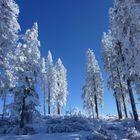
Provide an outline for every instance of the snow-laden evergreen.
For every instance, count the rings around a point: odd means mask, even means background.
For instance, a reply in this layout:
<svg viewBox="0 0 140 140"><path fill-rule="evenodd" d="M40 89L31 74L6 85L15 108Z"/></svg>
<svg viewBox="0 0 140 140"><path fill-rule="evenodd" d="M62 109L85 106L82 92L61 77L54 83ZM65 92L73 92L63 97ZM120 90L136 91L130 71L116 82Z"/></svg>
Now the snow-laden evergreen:
<svg viewBox="0 0 140 140"><path fill-rule="evenodd" d="M52 55L50 51L48 51L48 55L46 61L46 78L47 76L46 83L46 98L48 106L48 114L51 114L51 105L54 104L55 97L54 84L54 79L55 81L54 76L54 69Z"/></svg>
<svg viewBox="0 0 140 140"><path fill-rule="evenodd" d="M17 4L16 4L14 0L1 0L0 3L0 96L3 100L4 98L3 114L5 111L5 107L7 92L8 94L9 89L13 87L15 82L15 78L13 75L14 68L11 63L13 62L13 51L15 48L17 43L18 37L18 31L20 30L20 26L18 22L19 8Z"/></svg>
<svg viewBox="0 0 140 140"><path fill-rule="evenodd" d="M98 63L95 57L95 56L94 52L90 49L87 50L87 54L86 71L86 78L85 83L83 87L83 93L82 97L84 102L84 106L92 115L94 118L94 108L95 106L95 111L97 115L97 119L99 117L98 114L98 104L102 106L103 102L103 91L104 93L103 84L103 80Z"/></svg>
<svg viewBox="0 0 140 140"><path fill-rule="evenodd" d="M20 126L23 127L25 122L32 122L33 118L33 114L36 113L35 105L36 107L39 103L39 100L38 95L36 91L36 85L38 76L40 69L40 50L39 52L40 43L38 40L38 26L36 22L31 29L28 29L23 37L22 45L21 43L17 46L15 54L17 55L15 57L16 61L15 65L14 65L16 69L15 74L17 78L17 83L16 87L12 90L14 95L14 100L13 104L10 105L11 113L11 117L15 116L20 122Z"/></svg>
<svg viewBox="0 0 140 140"><path fill-rule="evenodd" d="M61 112L61 108L65 106L66 105L68 92L67 85L67 73L66 69L63 64L60 58L59 58L56 63L54 68L55 74L54 73L55 77L55 88L54 86L55 92L55 101L57 108L57 114L60 114Z"/></svg>
<svg viewBox="0 0 140 140"><path fill-rule="evenodd" d="M47 80L47 74L46 63L45 58L42 58L41 67L41 72L40 76L41 84L41 88L43 92L43 97L44 101L43 105L44 115L46 115L46 105L47 99L46 94Z"/></svg>
<svg viewBox="0 0 140 140"><path fill-rule="evenodd" d="M120 47L121 52L124 59L123 58L124 67L123 69L125 76L126 79L131 81L132 84L137 84L137 78L138 80L140 76L139 72L140 68L139 69L139 64L138 60L140 59L139 50L139 43L140 37L139 39L140 33L140 20L139 16L140 8L140 2L131 0L129 2L128 0L122 1L116 0L114 4L114 7L110 9L110 20L111 28L113 35L113 39L115 40L116 44L119 43L118 47Z"/></svg>

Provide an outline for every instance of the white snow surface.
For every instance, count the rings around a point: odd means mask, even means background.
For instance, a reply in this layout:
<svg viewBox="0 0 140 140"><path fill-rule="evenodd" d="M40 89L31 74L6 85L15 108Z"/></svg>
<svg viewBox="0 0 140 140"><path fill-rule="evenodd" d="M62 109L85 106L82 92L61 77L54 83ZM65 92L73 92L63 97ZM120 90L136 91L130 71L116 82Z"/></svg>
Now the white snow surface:
<svg viewBox="0 0 140 140"><path fill-rule="evenodd" d="M23 129L19 128L18 124L9 121L1 122L0 120L0 140L140 140L140 121L136 122L131 119L121 120L119 120L113 117L109 117L105 119L102 118L101 120L92 119L81 116L46 116L48 117L43 117L41 118L37 121L32 124L28 125Z"/></svg>
<svg viewBox="0 0 140 140"><path fill-rule="evenodd" d="M7 136L2 136L1 135L0 140L81 140L81 139L85 132L80 132L82 133L64 133L50 134L43 134L29 135L11 136L13 135L9 136L11 135Z"/></svg>

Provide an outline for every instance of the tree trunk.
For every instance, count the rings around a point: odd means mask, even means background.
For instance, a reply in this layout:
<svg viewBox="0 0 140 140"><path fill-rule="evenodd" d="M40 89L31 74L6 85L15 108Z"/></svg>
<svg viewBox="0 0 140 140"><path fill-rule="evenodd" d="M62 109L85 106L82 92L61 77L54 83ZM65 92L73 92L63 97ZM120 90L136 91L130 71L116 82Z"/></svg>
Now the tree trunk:
<svg viewBox="0 0 140 140"><path fill-rule="evenodd" d="M51 114L50 107L50 94L49 92L48 99L48 114L50 115Z"/></svg>
<svg viewBox="0 0 140 140"><path fill-rule="evenodd" d="M98 108L97 96L95 94L95 110L97 117L97 119L99 119Z"/></svg>
<svg viewBox="0 0 140 140"><path fill-rule="evenodd" d="M91 106L92 116L94 119L94 107L92 102L91 101Z"/></svg>
<svg viewBox="0 0 140 140"><path fill-rule="evenodd" d="M50 105L50 82L48 85L48 114L50 115L51 114Z"/></svg>
<svg viewBox="0 0 140 140"><path fill-rule="evenodd" d="M128 118L127 110L125 100L123 93L122 95L123 105L124 107L125 117Z"/></svg>
<svg viewBox="0 0 140 140"><path fill-rule="evenodd" d="M45 87L44 90L44 116L46 116L46 98Z"/></svg>
<svg viewBox="0 0 140 140"><path fill-rule="evenodd" d="M25 125L25 114L24 116L25 112L25 98L23 98L23 103L21 111L20 122L20 128L23 128Z"/></svg>
<svg viewBox="0 0 140 140"><path fill-rule="evenodd" d="M137 121L138 121L138 115L136 107L135 102L134 96L132 90L130 80L128 78L127 82L128 88L130 99L132 109L134 117L134 120Z"/></svg>
<svg viewBox="0 0 140 140"><path fill-rule="evenodd" d="M119 69L117 67L118 78L119 76L119 81L121 92L123 104L124 109L125 117L128 118L126 105L125 100L125 98L123 94L123 88L120 74Z"/></svg>
<svg viewBox="0 0 140 140"><path fill-rule="evenodd" d="M133 113L134 117L134 120L137 121L138 121L138 115L135 103L135 101L133 93L131 86L131 82L128 78L127 80L128 92L129 92L130 100ZM122 47L121 42L118 41L117 45L119 46L120 51L119 51L121 55L123 63L124 61L124 57L122 53ZM124 64L125 64L125 63L124 62Z"/></svg>
<svg viewBox="0 0 140 140"><path fill-rule="evenodd" d="M116 91L114 94L116 102L117 110L118 114L118 118L121 119L122 119L122 112L121 111L120 104L117 98Z"/></svg>
<svg viewBox="0 0 140 140"><path fill-rule="evenodd" d="M3 109L2 120L4 120L5 111L6 107L6 99L7 95L5 94L4 98Z"/></svg>
<svg viewBox="0 0 140 140"><path fill-rule="evenodd" d="M121 118L120 119L124 118L123 117L122 113L122 109L121 102L119 100L119 104L120 114Z"/></svg>
<svg viewBox="0 0 140 140"><path fill-rule="evenodd" d="M59 116L61 112L60 109L60 105L61 104L57 103L57 113Z"/></svg>
<svg viewBox="0 0 140 140"><path fill-rule="evenodd" d="M25 122L27 119L26 120L27 114L26 115L27 111L26 109L27 109L25 102L25 100L29 94L29 89L26 89L25 87L24 92L24 96L22 100L22 105L20 119L20 128L23 128L25 126ZM28 79L27 78L27 80L28 80Z"/></svg>

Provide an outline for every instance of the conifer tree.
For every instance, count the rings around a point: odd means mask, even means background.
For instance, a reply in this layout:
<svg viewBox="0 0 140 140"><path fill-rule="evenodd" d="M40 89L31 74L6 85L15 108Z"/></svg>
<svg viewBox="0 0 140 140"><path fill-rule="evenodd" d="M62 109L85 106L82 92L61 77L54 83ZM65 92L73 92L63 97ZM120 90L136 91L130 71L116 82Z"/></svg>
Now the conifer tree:
<svg viewBox="0 0 140 140"><path fill-rule="evenodd" d="M12 67L11 63L13 60L13 51L14 51L17 44L18 36L18 31L20 30L20 26L17 20L18 18L19 12L19 8L17 4L16 4L14 0L1 0L0 3L0 96L3 100L4 98L3 112L2 119L4 116L6 101L6 97L8 92L9 94L9 89L13 87L15 79L13 75L13 71L14 67Z"/></svg>
<svg viewBox="0 0 140 140"><path fill-rule="evenodd" d="M43 104L44 115L46 115L46 100L47 102L46 95L47 81L47 74L46 63L45 58L42 58L41 67L41 82L42 90L44 95L43 99L44 97L44 106Z"/></svg>
<svg viewBox="0 0 140 140"><path fill-rule="evenodd" d="M103 80L98 63L92 50L90 49L88 49L87 51L87 55L86 72L86 78L85 83L83 87L83 93L82 97L84 101L84 104L87 109L87 110L91 110L92 114L93 116L93 107L95 107L95 112L97 116L98 119L99 117L98 105L101 105L102 107L103 101Z"/></svg>
<svg viewBox="0 0 140 140"><path fill-rule="evenodd" d="M17 80L17 84L13 90L14 97L14 101L12 105L10 105L11 107L11 115L17 115L18 119L20 122L20 127L24 127L26 123L31 123L33 120L33 116L36 112L35 105L36 107L39 103L38 96L35 86L37 82L38 75L40 72L40 53L39 49L40 43L38 40L38 26L36 22L31 29L28 29L23 37L23 44L21 44L21 43L17 46L15 55L16 54L15 58L16 60L15 67L16 69L15 74L18 79Z"/></svg>
<svg viewBox="0 0 140 140"><path fill-rule="evenodd" d="M59 114L60 116L61 112L61 108L65 106L66 104L68 92L67 89L67 78L66 71L67 73L66 69L63 64L60 58L59 58L57 62L56 63L54 69L55 67L55 84L56 82L55 87L55 91L57 110L57 114Z"/></svg>
<svg viewBox="0 0 140 140"><path fill-rule="evenodd" d="M53 83L54 78L52 77L54 77L53 70L53 62L52 55L50 51L48 51L48 55L46 61L46 75L47 79L46 84L46 95L48 106L48 114L51 114L51 103L55 102L54 101L54 97L55 99L54 94L54 86L53 88L54 84L54 81Z"/></svg>

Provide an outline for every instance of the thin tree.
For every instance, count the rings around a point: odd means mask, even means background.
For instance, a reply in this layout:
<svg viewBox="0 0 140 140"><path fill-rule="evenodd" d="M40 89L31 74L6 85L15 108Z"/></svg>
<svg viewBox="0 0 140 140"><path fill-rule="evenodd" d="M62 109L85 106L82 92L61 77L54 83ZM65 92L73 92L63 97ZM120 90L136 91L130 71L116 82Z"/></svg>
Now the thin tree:
<svg viewBox="0 0 140 140"><path fill-rule="evenodd" d="M46 88L46 95L48 106L48 114L51 114L51 104L54 100L54 92L53 85L54 81L53 83L54 78L52 77L54 77L53 72L53 62L52 55L50 51L48 51L48 55L46 61L46 75L47 73L46 77L47 75Z"/></svg>
<svg viewBox="0 0 140 140"><path fill-rule="evenodd" d="M55 80L55 84L56 82L54 89L55 87L55 95L56 97L55 96L57 109L57 114L60 115L61 113L61 108L65 106L66 104L68 92L67 89L67 73L66 69L63 64L60 58L59 58L57 62L56 63L54 69L55 67L55 78L56 76Z"/></svg>
<svg viewBox="0 0 140 140"><path fill-rule="evenodd" d="M87 110L91 110L92 114L93 112L93 105L95 108L95 112L98 119L99 117L98 105L102 105L103 101L103 82L102 75L101 75L99 66L97 60L96 61L95 56L92 50L90 49L88 49L87 51L87 55L86 72L86 78L85 83L83 87L83 91L84 91L82 96L86 106ZM90 101L90 105L89 103Z"/></svg>
<svg viewBox="0 0 140 140"><path fill-rule="evenodd" d="M44 117L46 114L46 101L47 101L46 97L47 93L46 95L47 80L47 74L46 65L45 58L42 58L42 62L41 65L42 63L41 68L41 79L40 77L41 81L42 90L44 95L43 100L44 98L44 103L43 107L44 113Z"/></svg>

